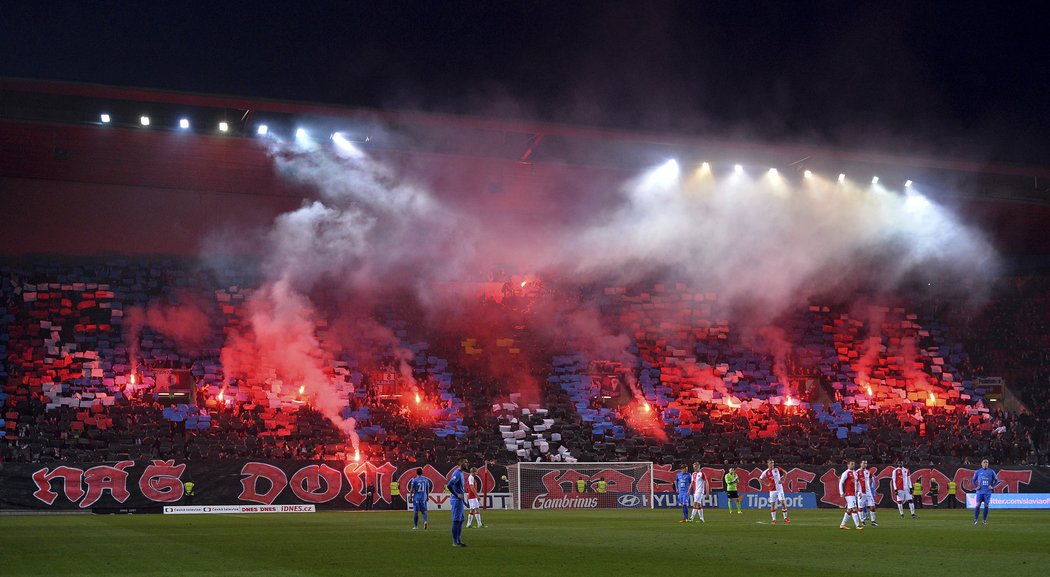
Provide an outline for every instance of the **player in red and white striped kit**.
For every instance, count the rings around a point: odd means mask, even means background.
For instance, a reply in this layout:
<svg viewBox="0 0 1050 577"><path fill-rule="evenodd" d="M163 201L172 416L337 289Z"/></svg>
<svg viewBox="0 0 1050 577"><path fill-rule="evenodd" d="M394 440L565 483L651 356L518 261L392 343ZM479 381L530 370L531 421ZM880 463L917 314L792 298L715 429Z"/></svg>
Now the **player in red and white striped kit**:
<svg viewBox="0 0 1050 577"><path fill-rule="evenodd" d="M765 489L769 491L769 501L772 520L772 524L776 524L776 504L780 502L783 518L785 523L790 524L787 512L787 506L783 484L782 483L786 473L782 468L776 466L773 459L767 460L767 468L761 474L759 479Z"/></svg>
<svg viewBox="0 0 1050 577"><path fill-rule="evenodd" d="M482 523L480 512L479 496L478 495L480 483L476 468L471 468L465 484L465 489L467 504L467 508L469 512L466 527L471 527L472 521L476 519L477 527L480 528L486 527Z"/></svg>
<svg viewBox="0 0 1050 577"><path fill-rule="evenodd" d="M858 506L860 510L861 520L861 525L865 526L865 513L867 514L867 518L871 520L871 526L875 527L879 526L876 520L876 509L874 497L874 490L873 479L866 460L862 460L857 470L859 490L858 501Z"/></svg>
<svg viewBox="0 0 1050 577"><path fill-rule="evenodd" d="M705 522L703 507L703 499L707 489L707 482L701 470L700 462L693 463L693 472L691 476L690 486L692 495L693 507L689 520L692 521L693 517L699 517L699 522Z"/></svg>
<svg viewBox="0 0 1050 577"><path fill-rule="evenodd" d="M842 473L839 480L839 492L844 498L846 510L844 515L840 524L840 529L848 530L847 521L851 516L857 530L863 530L858 511L858 495L860 491L858 480L858 475L855 469L855 461L848 461L847 470Z"/></svg>
<svg viewBox="0 0 1050 577"><path fill-rule="evenodd" d="M904 503L907 502L909 506L912 518L917 520L912 494L912 482L910 470L905 467L902 460L898 460L897 465L892 472L891 483L900 514L903 519L904 515Z"/></svg>

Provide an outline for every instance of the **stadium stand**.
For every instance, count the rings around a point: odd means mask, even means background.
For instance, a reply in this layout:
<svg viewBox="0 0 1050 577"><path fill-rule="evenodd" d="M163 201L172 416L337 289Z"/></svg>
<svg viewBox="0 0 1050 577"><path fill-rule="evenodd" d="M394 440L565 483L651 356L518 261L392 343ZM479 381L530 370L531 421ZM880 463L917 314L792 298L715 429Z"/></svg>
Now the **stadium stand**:
<svg viewBox="0 0 1050 577"><path fill-rule="evenodd" d="M1005 278L993 302L974 319L947 319L943 303L906 299L844 308L813 302L783 319L776 331L750 335L748 327L732 323L716 294L679 284L599 288L586 295L629 344L616 359L565 342L551 343L530 322L533 307L544 299L580 299L579 289L507 289L504 299L479 302L501 320L485 335L430 334L406 303L384 303L374 315L395 341L360 336L355 351L325 351L325 376L345 404L341 417L355 419L362 446L357 456L349 439L274 369L261 366L256 374L223 374L222 346L246 329L248 303L261 279L252 263L216 271L175 259L39 260L0 265L0 381L1 460L6 462L99 461L152 458L217 459L248 457L425 462L466 454L485 462L552 460L681 462L689 458L714 463L749 462L766 458L813 464L836 463L861 453L875 462L964 460L979 452L997 461L1048 464L1050 283L1040 278ZM129 338L130 311L165 303L177 308L190 295L206 295L207 333L190 347L148 325ZM515 360L539 386L525 396L484 366L496 357ZM175 404L162 399L157 384L174 369L192 376L191 396ZM992 402L977 376L1002 376L1018 403ZM324 343L330 327L318 320L316 337Z"/></svg>

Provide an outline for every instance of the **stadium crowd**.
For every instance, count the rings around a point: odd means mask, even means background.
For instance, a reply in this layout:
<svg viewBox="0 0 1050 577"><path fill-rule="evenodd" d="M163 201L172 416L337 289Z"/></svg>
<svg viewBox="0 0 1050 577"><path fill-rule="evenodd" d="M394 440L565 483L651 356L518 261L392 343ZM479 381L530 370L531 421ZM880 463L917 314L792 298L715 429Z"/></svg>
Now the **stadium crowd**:
<svg viewBox="0 0 1050 577"><path fill-rule="evenodd" d="M1044 278L1005 278L989 304L964 322L947 321L943 303L900 300L862 312L814 303L791 314L776 331L754 336L732 322L715 295L680 285L564 289L534 281L531 288L504 274L491 279L502 289L479 300L476 313L486 321L474 337L461 331L430 334L409 322L411 308L389 303L377 315L398 341L396 348L410 351L410 379L398 370L397 352L383 341L367 341L355 355L332 355L325 370L347 400L342 416L356 419L359 446L273 372L266 378L224 375L220 355L223 340L244 327L244 306L258 280L250 267L217 273L172 260L144 261L79 262L38 261L0 266L1 325L0 462L98 462L125 459L305 459L428 462L467 453L475 462L649 460L667 464L695 458L712 463L751 462L771 457L782 463L837 464L860 453L875 463L905 458L914 463L970 462L979 454L1001 463L1050 464L1050 324L1047 317L1050 283ZM127 317L131 307L176 301L186 290L213 296L219 314L204 342L189 352L173 338L147 326L129 343ZM569 339L549 337L533 318L548 301L595 303L603 319L630 342L618 358L604 358ZM181 366L193 376L194 395L175 406L156 395L157 366ZM1003 377L1009 394L993 403L977 381L978 376ZM142 382L131 382L136 365Z"/></svg>

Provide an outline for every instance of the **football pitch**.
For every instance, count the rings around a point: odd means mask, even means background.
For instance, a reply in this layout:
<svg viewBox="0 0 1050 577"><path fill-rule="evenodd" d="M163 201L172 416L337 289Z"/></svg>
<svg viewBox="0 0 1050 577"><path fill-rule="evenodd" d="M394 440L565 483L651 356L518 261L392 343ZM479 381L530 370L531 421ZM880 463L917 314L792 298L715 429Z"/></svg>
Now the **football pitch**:
<svg viewBox="0 0 1050 577"><path fill-rule="evenodd" d="M679 513L671 510L541 511L486 511L486 529L464 529L465 548L451 547L449 512L433 511L429 530L411 530L410 512L325 512L309 514L209 515L54 515L0 516L0 574L9 577L25 575L260 576L337 575L341 576L564 575L575 577L622 575L777 575L886 575L961 576L983 573L1015 577L1050 574L1050 512L992 510L989 525L973 526L970 511L920 511L920 520L901 519L894 509L879 512L880 527L846 531L838 529L841 510L794 510L791 525L770 525L767 511L751 510L738 514L708 509L706 523L678 524Z"/></svg>

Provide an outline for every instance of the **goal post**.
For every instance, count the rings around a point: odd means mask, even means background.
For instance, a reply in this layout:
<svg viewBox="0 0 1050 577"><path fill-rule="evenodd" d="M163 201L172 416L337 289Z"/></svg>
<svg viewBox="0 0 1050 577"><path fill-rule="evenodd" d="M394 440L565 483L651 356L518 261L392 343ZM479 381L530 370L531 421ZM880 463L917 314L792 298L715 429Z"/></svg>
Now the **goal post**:
<svg viewBox="0 0 1050 577"><path fill-rule="evenodd" d="M521 462L508 466L508 480L514 509L603 509L626 508L654 508L654 479L652 462Z"/></svg>

